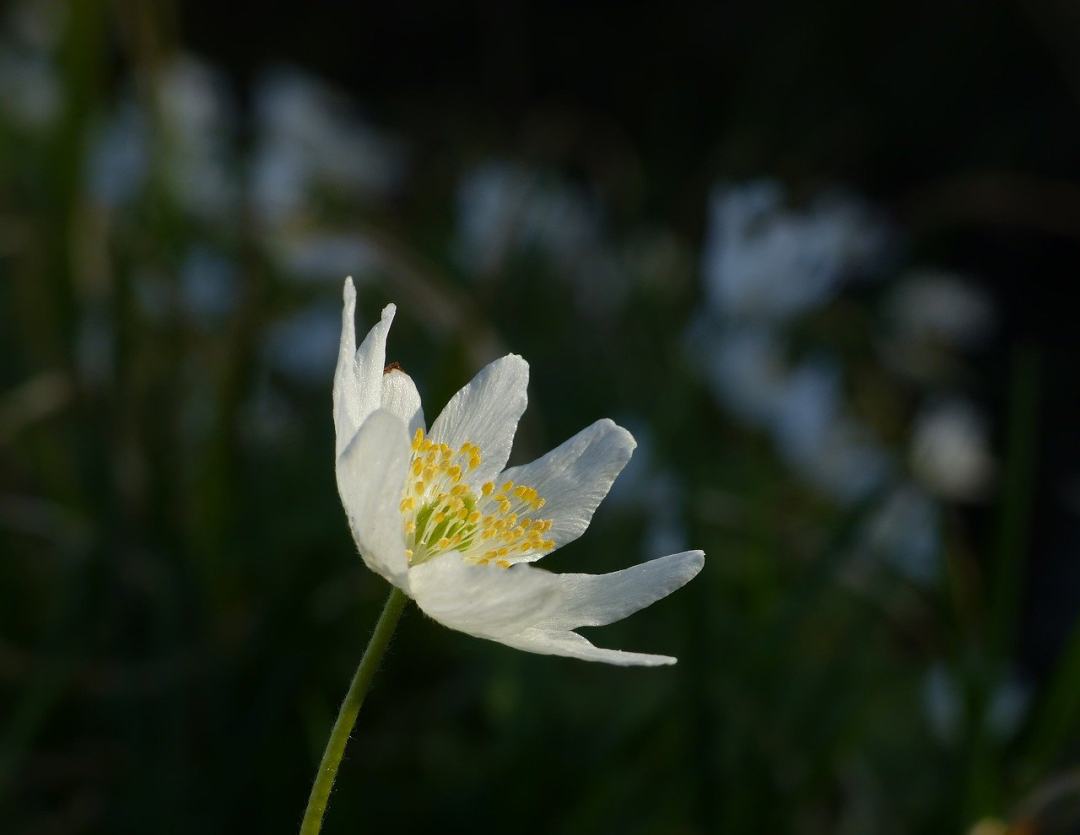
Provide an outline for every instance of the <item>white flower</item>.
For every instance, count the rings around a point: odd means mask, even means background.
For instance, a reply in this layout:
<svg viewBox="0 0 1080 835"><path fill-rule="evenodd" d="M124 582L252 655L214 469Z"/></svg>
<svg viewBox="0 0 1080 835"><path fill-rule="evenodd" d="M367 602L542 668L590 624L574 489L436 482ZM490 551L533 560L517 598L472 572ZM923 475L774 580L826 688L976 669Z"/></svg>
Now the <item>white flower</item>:
<svg viewBox="0 0 1080 835"><path fill-rule="evenodd" d="M994 310L990 299L978 289L958 276L942 271L922 270L909 275L899 284L889 300L889 313L905 341L920 342L934 341L964 347L975 345L991 331L994 318Z"/></svg>
<svg viewBox="0 0 1080 835"><path fill-rule="evenodd" d="M283 227L302 220L314 210L317 196L327 193L352 201L384 197L395 189L405 172L405 152L396 142L372 128L354 112L348 97L311 76L288 67L268 71L258 81L255 93L258 141L254 153L251 178L253 203L258 216L272 236Z"/></svg>
<svg viewBox="0 0 1080 835"><path fill-rule="evenodd" d="M925 409L916 422L911 447L911 463L914 471L932 491L945 498L958 501L970 501L979 499L984 495L994 475L995 463L989 448L988 431L983 419L971 404L962 400L949 400Z"/></svg>
<svg viewBox="0 0 1080 835"><path fill-rule="evenodd" d="M768 180L715 188L711 199L709 224L703 256L703 270L708 301L717 312L726 316L780 321L816 308L828 301L845 279L865 271L884 253L887 236L884 228L865 207L855 201L838 196L823 196L802 211L786 208L787 196L782 184Z"/></svg>
<svg viewBox="0 0 1080 835"><path fill-rule="evenodd" d="M530 564L580 536L636 446L631 434L607 419L598 421L531 464L504 469L519 419L526 406L527 362L511 354L488 365L452 398L428 430L417 390L409 375L394 367L384 370L386 337L396 309L390 304L357 349L354 328L355 291L350 279L345 284L341 344L333 392L338 487L359 552L367 565L410 596L426 614L450 628L527 651L626 665L674 664L675 658L597 648L573 629L613 623L659 600L684 585L700 571L705 557L700 550L675 554L606 575L554 574Z"/></svg>

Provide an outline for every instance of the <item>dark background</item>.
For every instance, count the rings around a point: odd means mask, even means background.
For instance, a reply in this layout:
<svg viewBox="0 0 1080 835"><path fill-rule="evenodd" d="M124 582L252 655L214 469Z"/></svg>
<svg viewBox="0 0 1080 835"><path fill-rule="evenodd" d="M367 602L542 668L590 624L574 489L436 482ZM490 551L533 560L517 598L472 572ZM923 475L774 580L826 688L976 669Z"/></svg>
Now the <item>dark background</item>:
<svg viewBox="0 0 1080 835"><path fill-rule="evenodd" d="M1015 3L472 4L21 2L0 5L0 366L0 829L14 832L295 831L330 723L387 590L356 558L334 485L329 392L342 276L357 270L362 330L389 299L400 304L389 351L418 381L428 417L486 361L511 349L531 361L530 404L511 463L529 460L602 415L624 422L643 441L631 470L583 539L547 560L554 571L606 571L689 546L707 551L704 573L673 598L589 637L601 645L679 655L676 668L629 671L525 654L457 634L409 611L362 713L332 800L325 830L728 833L1078 832L1076 758L1080 702L1079 449L1074 290L1080 235L1080 10L1067 1ZM887 227L889 242L869 268L794 314L746 324L709 293L710 198L763 180L781 184L790 212L812 215L821 195L844 194ZM842 374L841 401L873 430L893 467L888 481L854 499L838 499L787 459L768 427L748 425L716 389L708 368L718 339L745 326L776 336L791 363L826 354ZM264 210L253 184L267 143L266 78L284 66L340 96L309 105L386 140L369 184L340 189L331 170L284 219ZM892 294L926 268L947 274L993 309L993 324L971 345L934 345L940 371L915 379L898 371L885 347ZM981 417L995 475L963 497L924 484L908 450L923 408L962 397ZM463 256L464 181L489 163L523 172L504 241L473 260ZM892 492L911 489L933 507L935 526L901 525L932 540L932 570L915 572L875 555L863 533ZM125 112L140 114L142 163L98 176L100 151ZM326 233L364 244L306 271L279 248ZM215 70L187 99L165 80L180 58ZM183 195L225 183L236 193L207 210ZM311 143L325 163L356 155ZM289 129L300 135L318 119L292 115Z"/></svg>

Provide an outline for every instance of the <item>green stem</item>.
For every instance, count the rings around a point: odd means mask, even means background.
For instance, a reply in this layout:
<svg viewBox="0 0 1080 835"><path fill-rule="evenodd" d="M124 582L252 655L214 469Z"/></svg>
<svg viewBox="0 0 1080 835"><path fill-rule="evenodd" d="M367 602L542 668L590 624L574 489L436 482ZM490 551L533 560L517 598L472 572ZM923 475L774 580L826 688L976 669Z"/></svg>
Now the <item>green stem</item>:
<svg viewBox="0 0 1080 835"><path fill-rule="evenodd" d="M318 769L301 826L300 835L318 835L341 759L362 704L373 678L409 598L395 586L387 599L377 624L338 713Z"/></svg>

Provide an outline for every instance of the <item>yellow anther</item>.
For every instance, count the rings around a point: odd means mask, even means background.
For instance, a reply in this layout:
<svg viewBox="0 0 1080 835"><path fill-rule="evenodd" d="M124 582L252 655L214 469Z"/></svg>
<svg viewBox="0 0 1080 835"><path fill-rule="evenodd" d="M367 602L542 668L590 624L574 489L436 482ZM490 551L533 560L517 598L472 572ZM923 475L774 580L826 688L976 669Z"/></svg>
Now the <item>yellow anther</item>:
<svg viewBox="0 0 1080 835"><path fill-rule="evenodd" d="M413 555L413 553L412 549L405 549L405 553L407 560L411 559Z"/></svg>
<svg viewBox="0 0 1080 835"><path fill-rule="evenodd" d="M497 562L502 568L510 567L508 555L538 553L554 549L554 540L542 540L541 535L552 527L553 520L531 519L521 514L543 506L544 501L533 487L508 480L500 486L491 481L483 483L478 490L463 480L464 474L481 464L481 448L470 441L463 442L456 453L448 444L434 442L419 428L412 437L413 456L409 466L410 479L405 494L399 503L399 510L405 517L403 525L407 543L414 546L406 551L408 560L412 560L415 548L426 559L452 549L459 549L468 561L483 563ZM416 512L422 502L426 521L425 537L414 540L417 531Z"/></svg>

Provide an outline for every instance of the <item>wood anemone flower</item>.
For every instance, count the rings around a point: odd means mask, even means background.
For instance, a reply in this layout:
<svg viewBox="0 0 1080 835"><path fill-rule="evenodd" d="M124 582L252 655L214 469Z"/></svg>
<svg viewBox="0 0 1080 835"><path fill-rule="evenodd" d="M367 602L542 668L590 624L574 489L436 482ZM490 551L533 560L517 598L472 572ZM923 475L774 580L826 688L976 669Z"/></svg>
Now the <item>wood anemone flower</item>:
<svg viewBox="0 0 1080 835"><path fill-rule="evenodd" d="M580 536L637 445L630 433L610 420L600 419L533 463L505 469L516 428L527 402L528 363L511 353L489 364L455 395L428 429L415 383L401 368L385 365L385 345L396 306L389 304L358 348L355 341L355 291L351 279L345 282L341 343L333 390L337 484L355 542L366 565L413 599L426 614L447 627L522 650L621 665L659 665L675 663L673 657L599 648L572 630L615 622L667 596L691 580L704 566L702 550L674 554L608 574L554 574L532 564Z"/></svg>

